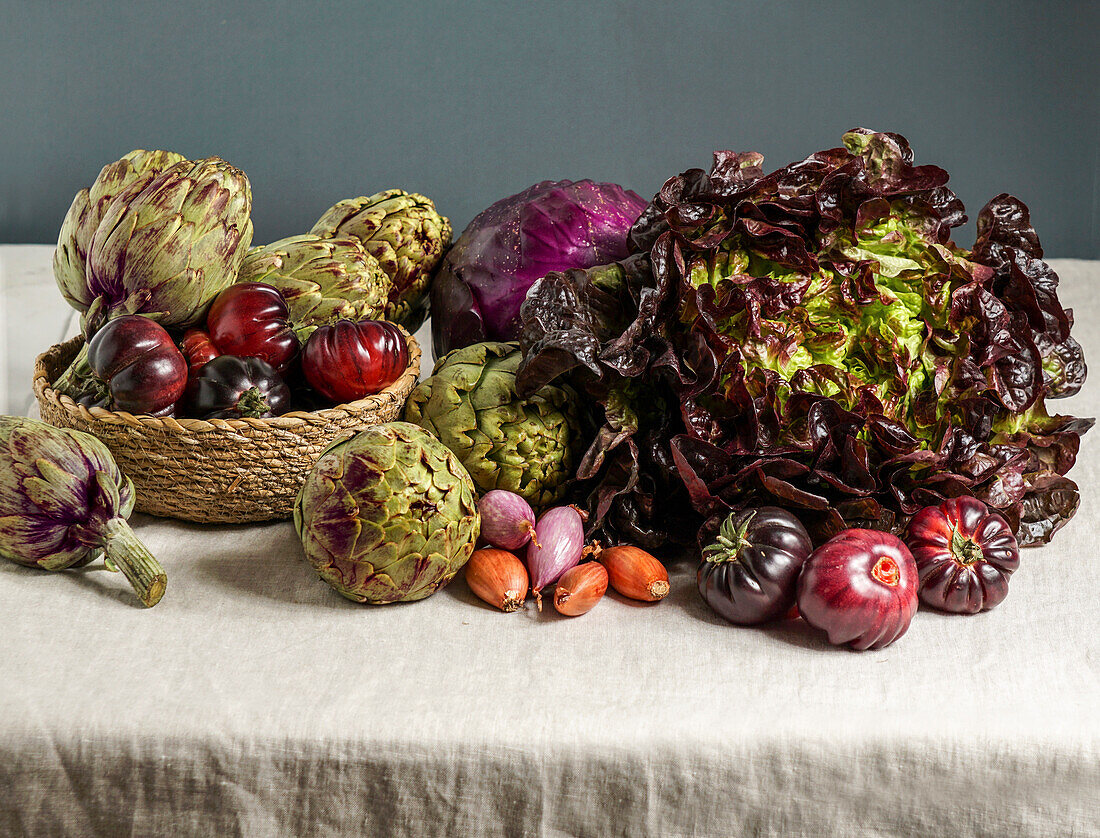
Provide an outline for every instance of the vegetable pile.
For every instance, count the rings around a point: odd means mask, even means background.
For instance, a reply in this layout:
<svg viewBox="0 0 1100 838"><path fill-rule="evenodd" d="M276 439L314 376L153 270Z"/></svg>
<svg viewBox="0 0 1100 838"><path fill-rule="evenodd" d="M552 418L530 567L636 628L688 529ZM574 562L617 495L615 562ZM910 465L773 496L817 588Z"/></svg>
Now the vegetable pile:
<svg viewBox="0 0 1100 838"><path fill-rule="evenodd" d="M576 473L594 532L656 546L695 529L683 523L764 504L795 510L819 540L853 525L900 532L911 515L946 498L971 494L1005 516L1022 545L1044 543L1077 511L1079 491L1067 475L1091 420L1049 414L1046 401L1076 393L1086 377L1081 348L1070 334L1072 315L1058 301L1057 284L1023 204L1007 194L996 197L979 212L977 241L969 252L951 241L949 232L967 218L943 168L913 165L913 154L902 136L857 129L844 135L844 144L765 175L758 153L717 152L710 172L695 168L668 180L630 232L631 256L607 266L549 274L532 287L521 309L524 361L517 374L521 395L562 378L600 404L597 432Z"/></svg>
<svg viewBox="0 0 1100 838"><path fill-rule="evenodd" d="M252 249L251 190L246 174L216 157L192 162L173 152L137 150L103 169L92 186L78 193L61 228L54 260L54 274L64 298L81 312L86 345L53 386L82 405L141 414L209 419L269 418L296 409L318 409L361 399L393 385L408 367L408 348L402 331L382 317L415 329L425 317L430 279L450 242L451 226L426 197L396 189L340 202L324 213L311 232Z"/></svg>
<svg viewBox="0 0 1100 838"><path fill-rule="evenodd" d="M343 437L322 453L298 496L293 518L307 558L322 579L350 600L374 604L424 599L465 567L469 590L493 608L514 613L531 597L572 618L590 612L610 589L636 602L659 602L671 591L666 565L649 551L698 549L697 590L708 606L729 623L748 626L798 617L837 645L880 650L905 635L920 603L952 614L987 612L1005 600L1021 547L1048 542L1079 507L1079 489L1067 475L1091 420L1051 413L1047 401L1074 395L1085 381L1085 362L1024 204L1002 193L980 210L974 247L962 249L950 235L967 217L942 168L917 164L903 137L855 128L835 147L766 174L759 153L716 152L711 170L692 169L669 179L650 203L612 183L545 181L493 204L472 221L448 253L452 227L427 198L396 189L338 202L306 233L251 250L250 187L243 173L217 158L192 162L169 152L136 151L108 167L75 200L61 232L53 267L64 298L81 311L87 345L54 385L86 406L211 419L260 418L360 399L392 385L409 366L405 334L423 323L431 299L436 367L406 402L403 419ZM18 480L0 488L12 532L36 526L46 540L9 558L56 569L84 561L99 547L137 556L127 573L148 605L163 591L163 577L127 534L128 481L81 442L0 424Z"/></svg>

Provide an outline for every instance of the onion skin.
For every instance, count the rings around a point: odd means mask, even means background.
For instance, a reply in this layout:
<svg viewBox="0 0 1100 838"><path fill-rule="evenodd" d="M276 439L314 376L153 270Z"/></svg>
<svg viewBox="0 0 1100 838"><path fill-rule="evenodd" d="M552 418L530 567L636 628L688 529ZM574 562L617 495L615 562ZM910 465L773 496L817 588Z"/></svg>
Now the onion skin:
<svg viewBox="0 0 1100 838"><path fill-rule="evenodd" d="M1019 566L1018 543L1007 520L973 497L960 497L920 510L909 522L905 539L917 565L920 581L919 595L922 602L941 611L960 614L973 614L994 608L1007 597L1010 576Z"/></svg>
<svg viewBox="0 0 1100 838"><path fill-rule="evenodd" d="M522 607L527 595L529 584L527 571L520 559L510 552L493 548L483 548L473 552L465 567L465 578L473 593L488 604L507 613L513 612Z"/></svg>
<svg viewBox="0 0 1100 838"><path fill-rule="evenodd" d="M575 508L567 506L551 508L538 521L534 538L528 546L527 555L527 564L537 608L541 611L541 590L558 580L564 572L579 563L584 551L584 523L580 514Z"/></svg>
<svg viewBox="0 0 1100 838"><path fill-rule="evenodd" d="M664 598L669 593L669 577L666 569L660 561L645 551L633 546L618 546L602 550L597 553L597 558L607 570L611 587L622 596L641 601L654 602Z"/></svg>
<svg viewBox="0 0 1100 838"><path fill-rule="evenodd" d="M917 609L919 580L916 564L907 547L896 537L886 532L858 529L848 529L840 532L810 555L799 576L797 590L797 607L803 619L813 627L827 632L829 641L834 645L848 645L857 650L884 648L905 634Z"/></svg>
<svg viewBox="0 0 1100 838"><path fill-rule="evenodd" d="M492 546L505 550L517 550L529 543L536 530L536 517L529 503L521 495L505 490L495 489L486 493L478 503L482 521L481 530L481 537Z"/></svg>
<svg viewBox="0 0 1100 838"><path fill-rule="evenodd" d="M587 562L569 569L559 579L553 599L554 609L566 616L579 616L591 610L603 596L608 586L608 574L605 568L597 562Z"/></svg>

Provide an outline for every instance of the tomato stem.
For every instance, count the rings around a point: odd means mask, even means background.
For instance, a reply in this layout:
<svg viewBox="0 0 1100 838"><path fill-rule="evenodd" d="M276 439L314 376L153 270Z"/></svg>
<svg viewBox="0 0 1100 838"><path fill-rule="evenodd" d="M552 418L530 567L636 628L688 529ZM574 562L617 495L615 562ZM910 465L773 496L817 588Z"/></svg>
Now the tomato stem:
<svg viewBox="0 0 1100 838"><path fill-rule="evenodd" d="M984 558L983 549L973 539L964 535L957 529L952 529L951 552L955 561L964 566L973 565Z"/></svg>
<svg viewBox="0 0 1100 838"><path fill-rule="evenodd" d="M871 576L881 583L895 588L900 583L900 570L895 560L887 556L881 556L874 565L871 571Z"/></svg>

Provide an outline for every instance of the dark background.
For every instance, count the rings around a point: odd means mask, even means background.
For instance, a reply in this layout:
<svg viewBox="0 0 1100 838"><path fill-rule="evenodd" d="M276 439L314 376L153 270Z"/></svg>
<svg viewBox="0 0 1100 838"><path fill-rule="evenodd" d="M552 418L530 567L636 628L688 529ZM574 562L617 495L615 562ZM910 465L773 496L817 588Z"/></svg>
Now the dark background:
<svg viewBox="0 0 1100 838"><path fill-rule="evenodd" d="M908 136L919 161L946 167L973 220L984 201L1005 190L1027 201L1049 256L1100 258L1100 72L1097 68L1100 3L936 2L565 2L518 4L463 2L24 3L0 0L0 242L52 242L75 191L91 182L100 167L136 147L167 147L191 157L218 154L247 171L252 182L257 243L307 230L323 210L339 199L398 186L430 195L459 231L483 207L540 179L589 178L621 182L649 198L667 177L693 166L708 166L712 149L761 150L770 169L839 143L843 131L857 124ZM973 240L973 221L956 238L968 246Z"/></svg>

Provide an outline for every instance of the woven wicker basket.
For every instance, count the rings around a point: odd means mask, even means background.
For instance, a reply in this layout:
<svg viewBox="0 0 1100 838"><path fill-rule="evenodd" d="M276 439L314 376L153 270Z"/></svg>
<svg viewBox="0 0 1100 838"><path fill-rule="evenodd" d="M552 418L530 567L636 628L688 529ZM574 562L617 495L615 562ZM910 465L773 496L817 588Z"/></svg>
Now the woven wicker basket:
<svg viewBox="0 0 1100 838"><path fill-rule="evenodd" d="M406 332L411 360L401 379L379 394L355 402L315 412L294 412L270 419L199 420L150 417L81 406L50 388L51 382L66 368L81 347L81 337L52 347L36 359L33 386L43 420L55 426L86 431L102 440L136 488L136 511L196 522L242 523L291 517L294 502L302 482L323 449L343 431L396 420L418 379L421 356L420 344Z"/></svg>

